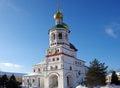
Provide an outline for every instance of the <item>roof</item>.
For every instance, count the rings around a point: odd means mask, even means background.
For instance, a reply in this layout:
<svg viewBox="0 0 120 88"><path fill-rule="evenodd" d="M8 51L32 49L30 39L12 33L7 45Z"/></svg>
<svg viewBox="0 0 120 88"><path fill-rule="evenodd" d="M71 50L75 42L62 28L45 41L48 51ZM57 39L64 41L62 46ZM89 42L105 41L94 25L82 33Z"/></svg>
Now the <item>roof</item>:
<svg viewBox="0 0 120 88"><path fill-rule="evenodd" d="M67 31L70 32L69 28L68 28L67 24L63 23L61 24L57 24L52 27L53 28L48 31L53 30L62 30L58 28L62 28Z"/></svg>
<svg viewBox="0 0 120 88"><path fill-rule="evenodd" d="M42 74L38 73L37 73L33 72L35 73L30 73L26 75L23 76L37 76L38 74L38 76Z"/></svg>
<svg viewBox="0 0 120 88"><path fill-rule="evenodd" d="M62 13L58 10L59 11L55 14L54 15L54 19L63 19L63 17Z"/></svg>
<svg viewBox="0 0 120 88"><path fill-rule="evenodd" d="M77 50L74 45L70 43L70 48L75 50L76 52Z"/></svg>

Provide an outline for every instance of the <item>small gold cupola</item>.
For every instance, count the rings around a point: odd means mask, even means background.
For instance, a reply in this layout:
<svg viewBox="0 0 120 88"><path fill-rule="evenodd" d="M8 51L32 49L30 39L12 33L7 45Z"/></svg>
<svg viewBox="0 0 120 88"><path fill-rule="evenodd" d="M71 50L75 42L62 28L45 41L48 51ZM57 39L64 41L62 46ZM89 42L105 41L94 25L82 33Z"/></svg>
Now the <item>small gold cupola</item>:
<svg viewBox="0 0 120 88"><path fill-rule="evenodd" d="M58 3L57 8L57 13L54 14L54 18L55 20L58 19L63 19L63 15L60 9L60 5Z"/></svg>
<svg viewBox="0 0 120 88"><path fill-rule="evenodd" d="M58 8L58 12L55 14L54 15L54 19L63 19L63 16L60 10Z"/></svg>
<svg viewBox="0 0 120 88"><path fill-rule="evenodd" d="M57 12L57 13L54 14L54 19L56 24L62 24L63 22L63 13L62 15L60 8L59 10L59 6Z"/></svg>

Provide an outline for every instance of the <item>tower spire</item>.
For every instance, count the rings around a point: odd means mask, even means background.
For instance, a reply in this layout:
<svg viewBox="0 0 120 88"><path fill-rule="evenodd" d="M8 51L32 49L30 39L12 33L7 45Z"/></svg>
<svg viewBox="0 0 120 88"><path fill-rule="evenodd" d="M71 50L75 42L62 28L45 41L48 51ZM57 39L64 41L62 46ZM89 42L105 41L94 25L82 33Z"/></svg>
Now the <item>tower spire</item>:
<svg viewBox="0 0 120 88"><path fill-rule="evenodd" d="M61 12L60 9L60 4L58 2L57 7L57 11L60 12Z"/></svg>
<svg viewBox="0 0 120 88"><path fill-rule="evenodd" d="M60 5L58 3L57 6L57 13L54 14L54 18L56 22L56 24L62 24L63 16L60 9Z"/></svg>

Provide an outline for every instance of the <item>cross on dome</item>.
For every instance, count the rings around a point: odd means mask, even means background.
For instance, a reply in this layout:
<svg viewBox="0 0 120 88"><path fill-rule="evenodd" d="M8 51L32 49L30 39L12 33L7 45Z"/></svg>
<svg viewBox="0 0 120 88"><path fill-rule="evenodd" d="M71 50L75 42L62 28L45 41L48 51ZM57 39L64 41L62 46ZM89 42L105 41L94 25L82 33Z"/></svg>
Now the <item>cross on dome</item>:
<svg viewBox="0 0 120 88"><path fill-rule="evenodd" d="M59 3L57 7L58 9L57 13L54 14L54 19L63 19L63 16L61 11L60 8Z"/></svg>

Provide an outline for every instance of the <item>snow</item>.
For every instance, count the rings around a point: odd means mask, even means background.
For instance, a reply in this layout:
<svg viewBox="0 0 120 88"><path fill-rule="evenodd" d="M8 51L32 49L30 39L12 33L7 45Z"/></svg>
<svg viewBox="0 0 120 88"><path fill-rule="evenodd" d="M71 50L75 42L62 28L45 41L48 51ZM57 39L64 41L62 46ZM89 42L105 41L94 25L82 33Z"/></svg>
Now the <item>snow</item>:
<svg viewBox="0 0 120 88"><path fill-rule="evenodd" d="M112 85L105 85L107 86L102 86L101 87L99 86L93 88L120 88L120 86ZM84 86L78 85L80 86L75 87L78 88L89 88Z"/></svg>
<svg viewBox="0 0 120 88"><path fill-rule="evenodd" d="M81 85L80 85L75 88L89 88Z"/></svg>
<svg viewBox="0 0 120 88"><path fill-rule="evenodd" d="M32 76L41 75L38 73L32 73L28 74L23 76Z"/></svg>

